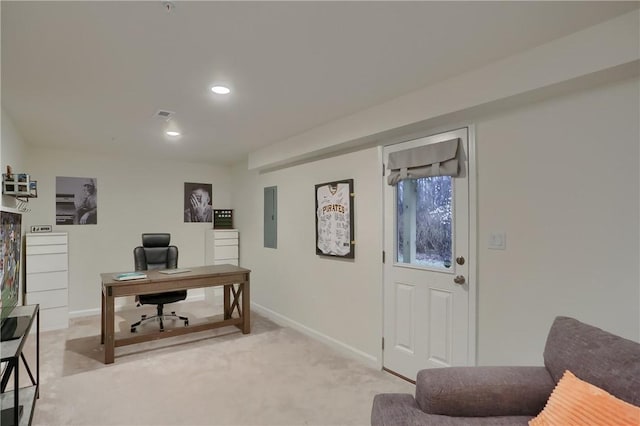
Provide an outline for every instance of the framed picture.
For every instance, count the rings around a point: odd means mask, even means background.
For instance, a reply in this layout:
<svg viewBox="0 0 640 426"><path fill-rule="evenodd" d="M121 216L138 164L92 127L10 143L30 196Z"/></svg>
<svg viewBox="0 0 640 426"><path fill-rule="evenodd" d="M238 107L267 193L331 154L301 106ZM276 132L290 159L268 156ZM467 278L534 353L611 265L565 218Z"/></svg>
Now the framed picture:
<svg viewBox="0 0 640 426"><path fill-rule="evenodd" d="M213 222L212 195L212 184L200 183L184 183L184 223L203 222Z"/></svg>
<svg viewBox="0 0 640 426"><path fill-rule="evenodd" d="M354 204L353 179L343 180L315 185L316 203L316 254L321 255L348 258L355 258L354 225Z"/></svg>
<svg viewBox="0 0 640 426"><path fill-rule="evenodd" d="M98 220L97 209L98 211L97 198L97 178L69 177L56 176L56 225L96 225Z"/></svg>

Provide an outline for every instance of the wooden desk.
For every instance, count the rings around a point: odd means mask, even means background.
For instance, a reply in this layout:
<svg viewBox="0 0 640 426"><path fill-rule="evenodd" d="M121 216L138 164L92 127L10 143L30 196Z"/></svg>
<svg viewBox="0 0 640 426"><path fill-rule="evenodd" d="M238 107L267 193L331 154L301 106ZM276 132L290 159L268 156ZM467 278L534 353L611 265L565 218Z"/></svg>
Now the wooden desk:
<svg viewBox="0 0 640 426"><path fill-rule="evenodd" d="M105 364L114 363L114 351L115 347L127 345L232 325L238 326L244 334L250 333L250 270L232 265L225 264L215 266L189 267L190 271L172 275L162 274L157 271L145 271L147 278L143 279L124 281L118 281L113 278L118 272L101 274L102 287L101 326L101 341L104 345L105 359ZM224 286L224 312L223 321L211 322L150 333L138 334L116 340L114 326L115 318L114 301L116 297L156 293L178 290L183 290L217 286Z"/></svg>

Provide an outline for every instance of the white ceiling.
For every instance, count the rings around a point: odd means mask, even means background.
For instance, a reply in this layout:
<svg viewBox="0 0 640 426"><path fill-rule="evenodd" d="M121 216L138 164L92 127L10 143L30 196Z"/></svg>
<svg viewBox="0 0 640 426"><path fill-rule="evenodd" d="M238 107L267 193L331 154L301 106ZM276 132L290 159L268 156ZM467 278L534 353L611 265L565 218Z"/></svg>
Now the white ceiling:
<svg viewBox="0 0 640 426"><path fill-rule="evenodd" d="M161 1L93 2L1 2L2 105L27 143L35 146L223 164L241 160L251 151L344 116L603 21L639 7L639 2L204 2L176 2L174 12L167 12ZM184 135L173 142L163 135L164 121L153 117L159 108L176 112L174 120ZM213 95L208 88L214 83L227 83L234 92L225 98Z"/></svg>

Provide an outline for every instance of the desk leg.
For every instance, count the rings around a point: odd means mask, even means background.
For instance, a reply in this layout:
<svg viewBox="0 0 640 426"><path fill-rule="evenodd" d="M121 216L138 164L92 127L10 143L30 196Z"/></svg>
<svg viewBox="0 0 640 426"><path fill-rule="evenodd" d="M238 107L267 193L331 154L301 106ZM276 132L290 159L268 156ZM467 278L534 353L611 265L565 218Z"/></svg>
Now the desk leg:
<svg viewBox="0 0 640 426"><path fill-rule="evenodd" d="M115 320L114 315L114 296L105 295L105 309L103 309L104 314L105 342L104 346L105 360L105 364L109 364L114 362L114 346L115 342L114 333L114 324Z"/></svg>
<svg viewBox="0 0 640 426"><path fill-rule="evenodd" d="M230 285L225 285L223 286L224 292L223 300L224 306L224 319L226 320L231 318L230 303Z"/></svg>
<svg viewBox="0 0 640 426"><path fill-rule="evenodd" d="M105 290L106 289L102 288L101 293L101 339L100 343L104 345L105 337Z"/></svg>
<svg viewBox="0 0 640 426"><path fill-rule="evenodd" d="M241 283L242 289L242 311L243 317L242 330L243 334L250 334L250 284L248 276L247 279L242 285Z"/></svg>

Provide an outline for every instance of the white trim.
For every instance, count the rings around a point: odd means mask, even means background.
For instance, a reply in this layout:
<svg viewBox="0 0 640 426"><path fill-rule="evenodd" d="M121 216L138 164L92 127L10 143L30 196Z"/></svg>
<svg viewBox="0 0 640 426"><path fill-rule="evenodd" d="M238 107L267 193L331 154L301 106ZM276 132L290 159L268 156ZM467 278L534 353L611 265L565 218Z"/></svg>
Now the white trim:
<svg viewBox="0 0 640 426"><path fill-rule="evenodd" d="M476 152L475 124L470 124L467 126L468 132L468 187L469 230L468 234L469 264L468 272L469 278L469 291L470 299L474 302L469 304L468 319L468 366L477 366L477 315L478 293L477 267L478 263L477 255L477 185Z"/></svg>
<svg viewBox="0 0 640 426"><path fill-rule="evenodd" d="M468 164L468 237L469 262L468 269L469 295L470 303L468 309L468 321L467 360L468 366L477 366L477 315L478 293L477 269L478 265L477 234L477 181L475 124L459 124L439 127L420 131L410 135L406 135L391 139L382 145L378 146L380 154L380 163L384 168L384 148L390 146L443 133L451 132L467 128ZM381 339L384 337L384 263L382 269L382 316ZM383 245L383 250L387 247L384 238L384 195L383 196L383 206L381 214L382 219ZM384 368L384 350L380 348L380 366ZM381 189L384 193L384 188L387 183L384 175L381 180Z"/></svg>
<svg viewBox="0 0 640 426"><path fill-rule="evenodd" d="M98 315L101 313L99 308L93 308L93 309L71 311L69 311L69 319L75 318L79 318ZM118 309L115 310L118 311Z"/></svg>
<svg viewBox="0 0 640 426"><path fill-rule="evenodd" d="M382 165L382 169L380 179L379 197L381 202L380 217L380 222L379 229L381 233L381 246L382 252L385 252L385 247L384 241L385 232L384 197L384 190L386 183L386 166L384 163L384 146L380 144L377 148L378 154L378 163ZM379 289L380 305L380 333L378 337L379 346L378 347L378 362L376 367L380 370L382 370L384 366L384 351L382 346L382 342L384 337L384 283L384 270L385 264L381 259L379 272L381 277L381 285ZM385 253L385 262L393 258L388 255L390 254Z"/></svg>
<svg viewBox="0 0 640 426"><path fill-rule="evenodd" d="M312 338L328 345L342 354L361 362L372 368L379 369L380 362L378 358L364 352L317 331L276 312L253 302L251 304L252 310L280 325L288 327L298 331Z"/></svg>

